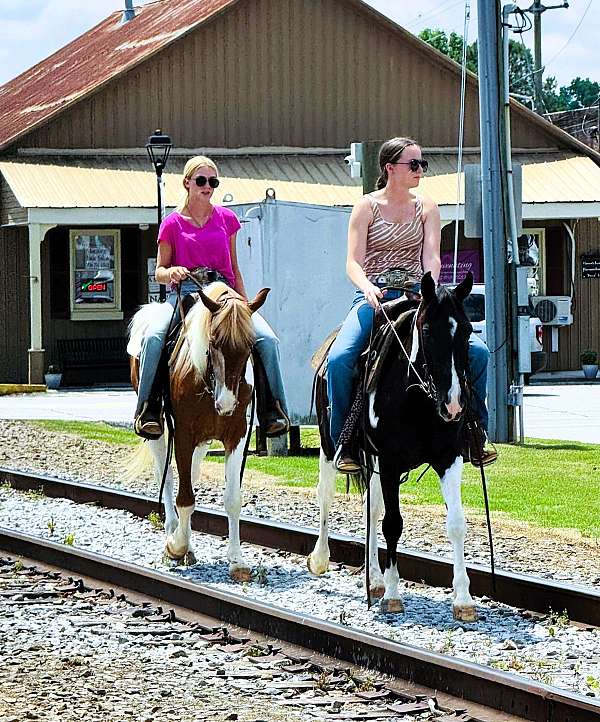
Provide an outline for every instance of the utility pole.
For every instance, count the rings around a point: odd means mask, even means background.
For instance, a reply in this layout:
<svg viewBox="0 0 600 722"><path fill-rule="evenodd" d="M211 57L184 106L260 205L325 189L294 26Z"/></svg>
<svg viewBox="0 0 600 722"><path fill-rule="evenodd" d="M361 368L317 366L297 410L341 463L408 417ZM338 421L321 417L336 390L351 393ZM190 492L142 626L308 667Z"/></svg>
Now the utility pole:
<svg viewBox="0 0 600 722"><path fill-rule="evenodd" d="M375 185L380 174L379 163L379 150L384 141L378 140L376 141L364 141L362 144L362 171L363 191L364 195L375 191Z"/></svg>
<svg viewBox="0 0 600 722"><path fill-rule="evenodd" d="M481 162L483 240L485 283L486 291L486 340L491 353L488 381L489 438L494 441L505 442L511 440L508 406L509 368L508 362L511 357L512 338L508 318L508 265L505 196L503 189L501 150L503 143L503 122L501 106L500 85L502 58L500 39L500 0L486 0L478 5L478 38L479 46L478 59Z"/></svg>
<svg viewBox="0 0 600 722"><path fill-rule="evenodd" d="M550 9L557 9L568 8L569 4L566 1L559 5L546 6L542 5L541 0L534 0L533 4L529 7L527 11L533 14L534 42L534 90L536 111L540 114L544 113L542 90L542 78L543 72L541 50L541 39L542 35L541 20L542 13Z"/></svg>

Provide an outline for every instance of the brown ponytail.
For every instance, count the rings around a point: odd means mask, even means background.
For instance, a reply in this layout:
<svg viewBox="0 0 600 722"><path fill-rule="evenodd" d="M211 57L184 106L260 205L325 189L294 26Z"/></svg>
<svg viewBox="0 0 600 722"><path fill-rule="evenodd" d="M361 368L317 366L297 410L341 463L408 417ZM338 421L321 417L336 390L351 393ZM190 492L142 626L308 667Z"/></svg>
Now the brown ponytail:
<svg viewBox="0 0 600 722"><path fill-rule="evenodd" d="M376 189L381 190L387 185L388 177L388 173L385 164L398 162L405 148L411 146L418 146L417 142L409 138L399 137L395 137L384 142L381 147L379 153L379 162L380 174L376 183Z"/></svg>

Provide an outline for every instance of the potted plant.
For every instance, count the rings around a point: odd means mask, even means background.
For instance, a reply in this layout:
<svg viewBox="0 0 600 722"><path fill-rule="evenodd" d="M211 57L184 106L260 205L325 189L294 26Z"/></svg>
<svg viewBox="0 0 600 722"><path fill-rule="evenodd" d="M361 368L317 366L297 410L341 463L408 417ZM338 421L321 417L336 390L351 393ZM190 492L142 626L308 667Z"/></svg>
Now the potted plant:
<svg viewBox="0 0 600 722"><path fill-rule="evenodd" d="M582 352L580 356L580 359L585 378L595 378L598 372L598 355L596 351L588 349Z"/></svg>
<svg viewBox="0 0 600 722"><path fill-rule="evenodd" d="M62 373L60 369L57 365L49 365L45 378L47 389L55 390L59 388L62 378Z"/></svg>

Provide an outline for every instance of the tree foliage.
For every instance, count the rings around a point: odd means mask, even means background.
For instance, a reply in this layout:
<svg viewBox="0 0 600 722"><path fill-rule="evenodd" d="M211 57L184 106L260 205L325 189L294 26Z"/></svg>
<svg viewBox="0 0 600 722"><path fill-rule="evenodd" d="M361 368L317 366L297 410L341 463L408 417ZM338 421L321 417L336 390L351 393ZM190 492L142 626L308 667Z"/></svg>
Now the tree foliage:
<svg viewBox="0 0 600 722"><path fill-rule="evenodd" d="M600 83L578 77L571 81L569 85L559 87L555 77L549 76L544 79L542 90L544 112L552 112L592 106L598 104L600 95ZM509 90L512 95L529 107L534 108L534 82L533 78L534 64L532 53L523 43L509 39ZM419 34L419 38L457 62L462 64L463 44L463 37L453 31L448 36L444 30L426 28ZM477 75L477 41L467 45L466 68Z"/></svg>

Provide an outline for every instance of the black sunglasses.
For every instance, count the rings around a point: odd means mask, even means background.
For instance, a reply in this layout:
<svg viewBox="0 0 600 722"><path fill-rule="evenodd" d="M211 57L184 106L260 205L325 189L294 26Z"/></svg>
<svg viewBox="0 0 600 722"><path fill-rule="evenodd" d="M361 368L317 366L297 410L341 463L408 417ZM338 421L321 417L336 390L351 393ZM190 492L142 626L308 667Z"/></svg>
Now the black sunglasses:
<svg viewBox="0 0 600 722"><path fill-rule="evenodd" d="M420 166L425 174L428 169L428 160L411 159L413 160L406 162L396 162L391 164L396 165L400 164L405 165L409 165L412 172L417 172Z"/></svg>
<svg viewBox="0 0 600 722"><path fill-rule="evenodd" d="M215 176L209 177L208 178L202 175L198 175L194 180L197 186L202 187L208 183L209 186L214 189L218 187L220 183L219 179Z"/></svg>

